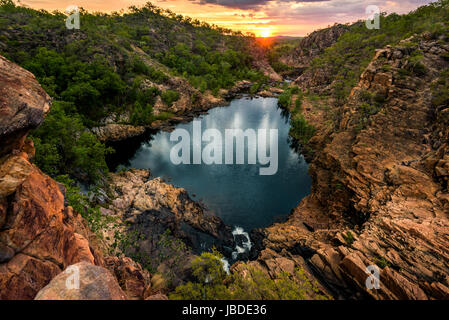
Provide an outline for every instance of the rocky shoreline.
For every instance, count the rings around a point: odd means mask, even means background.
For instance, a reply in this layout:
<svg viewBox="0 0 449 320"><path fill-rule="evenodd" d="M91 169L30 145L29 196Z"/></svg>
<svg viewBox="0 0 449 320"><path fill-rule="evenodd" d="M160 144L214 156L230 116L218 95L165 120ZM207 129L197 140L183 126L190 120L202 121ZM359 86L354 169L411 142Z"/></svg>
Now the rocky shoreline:
<svg viewBox="0 0 449 320"><path fill-rule="evenodd" d="M191 122L195 118L211 109L218 107L223 107L229 105L231 100L241 97L245 94L249 94L250 89L254 83L244 80L239 82L232 89L220 89L219 97L215 97L210 94L200 95L199 103L193 103L187 98L187 94L182 93L181 98L171 107L159 107L158 113L165 111L174 113L175 115L166 120L156 120L149 126L135 126L123 123L118 123L106 118L104 126L96 127L91 129L94 134L96 134L100 141L110 144L125 142L129 139L138 138L149 132L166 131L173 131L175 124ZM278 96L283 90L274 86L270 86L269 90L261 90L250 96L273 97Z"/></svg>

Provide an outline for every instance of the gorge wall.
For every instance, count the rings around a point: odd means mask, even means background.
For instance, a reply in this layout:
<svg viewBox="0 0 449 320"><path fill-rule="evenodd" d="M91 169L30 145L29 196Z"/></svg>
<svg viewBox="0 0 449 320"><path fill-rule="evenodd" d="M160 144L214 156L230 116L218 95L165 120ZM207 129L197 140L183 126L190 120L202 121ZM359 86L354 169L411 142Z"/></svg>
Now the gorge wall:
<svg viewBox="0 0 449 320"><path fill-rule="evenodd" d="M279 61L284 64L295 69L298 77L301 77L302 73L307 71L307 68L313 59L323 52L327 48L333 45L337 41L340 36L349 31L349 25L335 24L334 26L312 32L312 33L300 41L297 47L287 53L280 56Z"/></svg>
<svg viewBox="0 0 449 320"><path fill-rule="evenodd" d="M254 261L236 263L231 269L244 273L248 267L258 267L274 278L282 271L292 274L297 267L303 268L307 276L318 280L320 292L339 298L408 299L449 299L449 191L449 106L439 98L447 78L449 45L425 34L407 39L398 44L378 50L344 105L338 107L339 117L333 130L318 124L319 118L309 116L313 111L303 113L309 122L317 122L318 133L309 141L315 153L309 170L313 178L313 190L292 213L287 221L253 232L252 237L260 253ZM66 203L64 187L33 166L34 148L27 134L41 123L50 109L51 101L32 74L0 57L0 299L94 298L99 299L164 299L156 284L158 280L138 263L123 255L112 256L109 251L116 229L104 230L104 240L91 232L85 220ZM129 254L139 253L141 248L157 256L157 248L166 227L175 230L174 238L189 238L186 227L218 238L229 239L229 231L220 220L205 216L201 207L187 196L184 190L170 186L159 179L152 179L149 171L138 170L110 175L111 206L103 206L102 214L126 223L135 231L159 234L157 239L138 239L139 248ZM85 281L98 289L83 291L75 296L65 290L66 270L71 264L79 267ZM366 267L374 264L380 268L380 290L369 290L365 284L367 278ZM307 81L300 77L295 82L307 88L320 81L320 76L310 73ZM180 261L173 258L158 269L173 268ZM183 262L189 261L194 254L184 250ZM339 36L330 35L325 42L330 46Z"/></svg>
<svg viewBox="0 0 449 320"><path fill-rule="evenodd" d="M34 149L32 141L26 135L41 123L50 109L51 99L40 86L32 74L0 56L0 299L33 299L42 288L69 266L80 263L80 274L92 275L92 272L101 278L85 276L82 289L91 289L78 291L78 296L74 296L74 291L66 293L65 282L53 282L46 288L54 293L40 296L53 299L74 298L122 299L127 298L143 299L150 296L150 275L137 264L128 258L104 257L101 242L89 229L85 220L66 203L64 193L66 188L41 172L33 163Z"/></svg>
<svg viewBox="0 0 449 320"><path fill-rule="evenodd" d="M264 238L261 242L262 253L253 263L264 269L271 269L267 255L283 259L283 264L299 265L305 268L336 297L348 298L401 299L449 299L449 203L448 182L449 154L448 105L437 98L445 91L441 86L447 79L449 45L424 33L402 41L397 46L380 49L361 76L358 85L354 87L347 102L337 111L342 115L334 130L322 129L309 141L316 153L309 169L313 179L312 194L303 200L285 223L278 223L262 231ZM367 278L366 267L377 264L380 271L380 290L370 290L364 285ZM318 120L305 114L307 120L313 122ZM317 123L316 128L324 128Z"/></svg>

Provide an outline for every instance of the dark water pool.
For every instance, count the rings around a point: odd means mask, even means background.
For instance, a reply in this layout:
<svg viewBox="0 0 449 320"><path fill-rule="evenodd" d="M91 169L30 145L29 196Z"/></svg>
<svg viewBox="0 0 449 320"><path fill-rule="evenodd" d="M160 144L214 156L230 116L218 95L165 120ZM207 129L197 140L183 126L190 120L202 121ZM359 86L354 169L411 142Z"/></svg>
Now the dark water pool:
<svg viewBox="0 0 449 320"><path fill-rule="evenodd" d="M193 199L202 201L208 209L223 219L226 224L242 228L247 231L255 228L268 226L278 219L284 217L310 192L311 180L307 172L308 166L302 155L297 153L290 143L288 136L289 126L288 115L283 114L277 106L277 98L240 98L232 101L230 106L211 109L208 114L200 116L202 130L214 128L224 133L225 129L237 128L244 129L278 129L278 172L273 175L259 175L259 164L254 165L244 164L220 165L216 164L208 165L204 164L174 165L170 160L170 150L177 142L170 142L170 132L162 132L156 133L134 147L130 143L128 152L121 153L122 158L119 162L127 168L141 168L150 169L153 176L162 177L168 182L176 186L185 188ZM192 123L178 124L175 128L184 128L192 134ZM245 152L249 148L245 142Z"/></svg>

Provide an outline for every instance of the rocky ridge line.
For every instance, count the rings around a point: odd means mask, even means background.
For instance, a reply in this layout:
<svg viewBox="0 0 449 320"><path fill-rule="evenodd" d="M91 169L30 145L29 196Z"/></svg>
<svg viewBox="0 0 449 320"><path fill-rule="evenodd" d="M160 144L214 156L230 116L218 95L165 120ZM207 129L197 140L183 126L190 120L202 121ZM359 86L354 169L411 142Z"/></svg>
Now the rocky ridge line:
<svg viewBox="0 0 449 320"><path fill-rule="evenodd" d="M404 40L399 45L378 50L374 58L361 76L358 84L352 91L348 101L344 107L339 129L330 135L320 133L310 141L317 151L310 168L313 179L312 194L304 199L285 223L279 223L263 230L264 238L260 247L264 249L256 262L260 268L267 268L263 252L273 252L277 255L305 268L336 297L355 298L370 297L376 299L449 299L449 238L448 165L449 125L446 117L448 106L434 106L432 87L449 64L444 57L449 51L448 45L425 36ZM365 284L367 277L366 266L377 265L380 271L380 290L368 290ZM420 63L424 69L417 69L413 58L422 55Z"/></svg>

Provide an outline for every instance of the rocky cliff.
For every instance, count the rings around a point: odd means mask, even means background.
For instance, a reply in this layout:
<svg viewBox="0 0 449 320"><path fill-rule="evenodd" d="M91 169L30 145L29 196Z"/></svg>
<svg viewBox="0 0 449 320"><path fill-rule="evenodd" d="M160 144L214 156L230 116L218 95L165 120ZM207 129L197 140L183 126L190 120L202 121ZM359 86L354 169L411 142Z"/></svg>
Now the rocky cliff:
<svg viewBox="0 0 449 320"><path fill-rule="evenodd" d="M150 296L150 275L137 264L127 258L106 257L100 241L89 229L85 220L65 202L64 187L40 171L32 162L34 155L33 141L27 139L28 132L40 124L50 109L51 102L49 97L39 85L32 74L0 56L0 224L0 299L33 299L41 289L47 286L45 292L38 297L55 299L68 297L83 299L95 298L104 299L132 298L142 299ZM81 263L81 274L86 274L81 283L81 290L75 295L65 295L64 282L57 280L50 282L63 271L70 266ZM85 287L91 288L86 292Z"/></svg>
<svg viewBox="0 0 449 320"><path fill-rule="evenodd" d="M102 199L110 205L104 204L101 209L102 214L113 221L101 230L109 248L114 248L114 254L123 253L134 258L147 268L163 275L171 290L190 276L191 267L190 263L199 251L208 249L204 244L234 248L234 242L231 227L224 224L220 218L209 214L203 206L192 200L184 188L178 188L166 183L160 178L152 177L148 170L141 170L133 169L128 171L110 174L109 188L107 192L109 199Z"/></svg>
<svg viewBox="0 0 449 320"><path fill-rule="evenodd" d="M309 65L312 60L320 54L327 48L333 45L341 35L345 33L349 30L349 26L340 24L335 24L334 26L313 32L309 35L301 40L296 48L283 55L279 59L279 61L288 66L293 67L296 71L297 76L300 76Z"/></svg>
<svg viewBox="0 0 449 320"><path fill-rule="evenodd" d="M437 98L443 94L441 84L447 80L449 45L425 35L403 40L399 45L378 50L374 58L361 76L358 85L353 89L347 102L340 110L342 118L333 132L322 130L310 141L316 151L310 169L313 180L312 194L303 200L285 223L279 223L265 229L261 249L265 248L257 261L262 268L268 268L262 253L268 250L288 259L290 263L302 265L336 297L356 298L369 297L377 299L449 299L449 223L448 162L449 130L447 100ZM369 290L365 284L368 276L366 268L371 265L378 266L380 273L380 290Z"/></svg>

